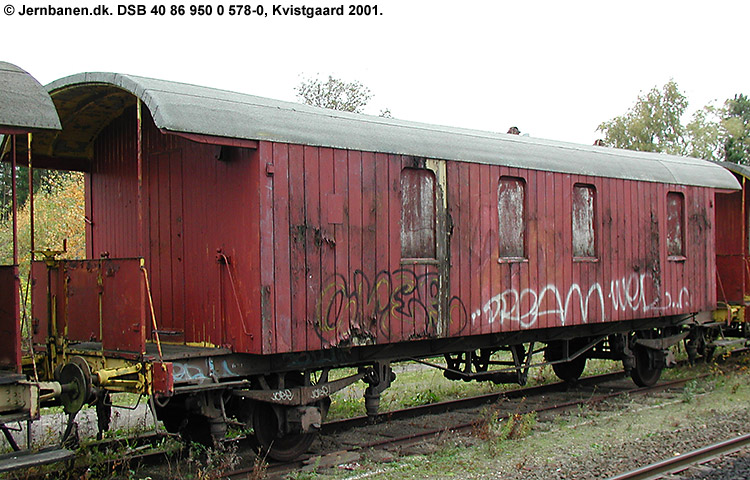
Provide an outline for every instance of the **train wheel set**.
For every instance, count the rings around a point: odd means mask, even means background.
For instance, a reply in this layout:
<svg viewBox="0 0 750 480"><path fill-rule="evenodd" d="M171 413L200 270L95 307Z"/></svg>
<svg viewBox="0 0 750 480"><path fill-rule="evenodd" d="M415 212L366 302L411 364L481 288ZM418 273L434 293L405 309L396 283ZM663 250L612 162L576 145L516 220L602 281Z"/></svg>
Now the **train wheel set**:
<svg viewBox="0 0 750 480"><path fill-rule="evenodd" d="M61 405L70 418L64 437L71 435L76 415L85 405L95 405L100 435L110 427L112 393L127 392L142 395L167 431L207 445L224 438L230 423L243 424L272 459L291 460L308 451L328 413L333 393L363 381L366 414L376 417L381 395L396 379L391 365L408 359L438 368L451 380L526 384L530 369L550 365L560 379L575 383L591 358L619 361L638 386L653 385L673 361L672 348L682 343L691 361L711 358L716 348L749 341L746 307L750 294L746 167L672 156L579 145L337 112L193 85L114 73L86 73L63 78L43 87L19 67L0 62L0 74L8 88L0 94L0 119L0 160L29 167L84 172L86 188L86 259L66 259L64 246L46 245L33 252L28 276L31 304L21 309L18 233L14 231L14 264L0 267L0 423L12 446L18 447L6 425L38 418L40 405ZM13 186L13 216L19 215Z"/></svg>

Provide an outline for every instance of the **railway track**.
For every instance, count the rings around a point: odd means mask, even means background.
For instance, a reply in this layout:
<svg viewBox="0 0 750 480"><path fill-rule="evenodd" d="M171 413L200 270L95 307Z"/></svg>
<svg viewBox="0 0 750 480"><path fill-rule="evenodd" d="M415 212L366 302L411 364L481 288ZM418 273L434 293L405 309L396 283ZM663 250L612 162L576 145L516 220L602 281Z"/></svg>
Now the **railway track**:
<svg viewBox="0 0 750 480"><path fill-rule="evenodd" d="M652 387L634 388L622 371L608 374L582 377L574 388L563 382L559 382L425 405L389 412L379 415L373 425L364 416L328 422L322 427L322 437L328 445L318 448L315 454L291 463L273 463L267 466L267 473L270 478L280 477L289 472L299 469L337 452L350 453L412 445L448 432L469 432L477 426L477 419L482 409L489 405L503 410L497 418L502 419L514 414L523 414L531 412L554 414L565 409L573 409L582 405L599 404L624 395L639 395L657 391L678 388L688 382L706 375L659 383ZM130 443L123 454L106 461L108 468L113 470L122 465L154 465L166 461L166 453L157 449L146 449L148 441L141 439L137 445ZM241 457L252 457L253 442L239 438L228 442ZM413 424L416 428L410 432L399 434L387 433L388 429L400 421ZM246 478L254 467L248 467L228 473L229 478ZM421 427L411 419L427 418L426 424L433 424L433 428ZM346 436L372 438L369 442L354 441ZM105 451L109 448L110 443L101 443L93 447ZM441 421L433 420L448 412L452 413ZM378 435L377 428L386 429L386 435ZM156 440L163 439L165 435L151 437ZM77 461L76 468L86 468ZM116 440L112 445L121 444L123 440ZM365 433L361 432L366 429L375 429ZM334 454L330 461L337 461Z"/></svg>
<svg viewBox="0 0 750 480"><path fill-rule="evenodd" d="M649 480L663 478L668 475L671 475L685 471L692 466L708 462L715 459L737 452L750 446L750 434L745 434L727 440L657 462L610 478L609 480Z"/></svg>
<svg viewBox="0 0 750 480"><path fill-rule="evenodd" d="M632 388L623 384L629 383L622 372L582 378L579 385L572 389L562 382L422 406L396 411L381 415L379 420L389 420L379 425L368 424L366 416L327 423L323 429L324 434L337 432L337 437L344 437L342 441L330 441L331 445L311 456L287 463L270 463L265 472L269 478L282 478L290 472L328 465L334 465L358 458L360 452L408 447L445 434L467 434L481 427L482 409L489 405L496 409L495 420L505 420L514 415L523 415L534 412L551 415L584 405L598 404L624 396L643 395L654 392L678 388L701 376L663 382L651 387ZM254 468L244 468L230 473L228 478L247 478ZM362 443L356 438L375 438ZM612 382L617 383L608 387L602 386ZM446 411L451 413L445 418Z"/></svg>

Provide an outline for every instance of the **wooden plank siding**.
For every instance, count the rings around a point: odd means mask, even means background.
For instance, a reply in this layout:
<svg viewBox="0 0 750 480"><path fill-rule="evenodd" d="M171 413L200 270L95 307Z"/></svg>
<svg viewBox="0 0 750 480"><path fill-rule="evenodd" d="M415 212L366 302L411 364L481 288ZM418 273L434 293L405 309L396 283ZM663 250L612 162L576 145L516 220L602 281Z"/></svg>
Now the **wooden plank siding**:
<svg viewBox="0 0 750 480"><path fill-rule="evenodd" d="M88 181L92 188L88 208L90 222L87 239L88 256L95 258L104 255L111 258L144 257L161 340L166 342L232 346L239 351L259 351L260 331L260 278L259 259L261 238L259 234L260 212L256 207L263 192L258 182L259 173L252 167L259 164L257 151L239 148L231 150L231 157L219 162L218 157L221 147L193 142L158 131L148 115L144 116L143 136L143 185L144 239L139 246L135 125L135 111L130 109L102 131L95 143L94 158ZM152 321L148 319L146 339L153 340ZM219 252L231 261L228 266L219 261Z"/></svg>
<svg viewBox="0 0 750 480"><path fill-rule="evenodd" d="M716 257L718 282L717 287L717 299L722 302L739 303L744 303L746 272L747 268L744 258L745 253L743 245L743 222L741 222L743 206L743 192L732 192L734 193L716 196Z"/></svg>
<svg viewBox="0 0 750 480"><path fill-rule="evenodd" d="M447 209L451 222L448 279L449 290L441 293L451 302L449 312L460 312L451 318L443 336L477 335L531 328L549 328L595 322L625 320L693 312L710 308L713 300L699 272L710 262L710 242L705 239L704 229L711 227L708 189L575 175L566 175L495 166L448 162L446 167ZM308 326L322 338L322 348L371 341L382 343L404 342L433 335L430 309L436 305L430 294L430 283L419 283L419 279L439 274L423 264L404 262L400 256L400 171L413 167L413 158L335 151L325 154L334 174L325 179L321 167L320 188L346 194L327 197L345 205L321 204L321 209L344 210L344 226L322 224L313 228L335 229L335 240L324 249L332 260L322 266L321 279L307 283L308 300ZM523 178L526 190L525 258L499 263L498 182L501 176ZM573 260L572 237L573 186L592 185L595 193L594 212L595 256ZM686 200L686 259L668 261L666 254L666 196L669 191L684 192ZM321 292L315 312L309 309L316 288ZM287 288L284 284L275 279L275 288Z"/></svg>
<svg viewBox="0 0 750 480"><path fill-rule="evenodd" d="M92 257L144 257L163 341L231 346L235 351L262 354L309 351L347 345L397 343L437 337L453 337L626 320L711 310L716 297L713 189L546 172L464 162L429 160L407 156L259 141L257 149L202 144L160 132L146 114L143 127L144 237L139 239L134 111L130 110L103 130L96 142L87 208L90 219L88 253ZM435 173L435 258L403 259L401 250L402 174L404 168L429 168ZM500 177L523 179L523 256L501 259L499 190ZM574 260L572 241L573 188L577 185L594 186L594 257ZM667 258L666 202L669 191L684 194L684 258ZM728 243L719 232L720 253L735 254L738 245ZM719 195L719 205L738 206L735 197ZM154 337L148 320L147 340Z"/></svg>

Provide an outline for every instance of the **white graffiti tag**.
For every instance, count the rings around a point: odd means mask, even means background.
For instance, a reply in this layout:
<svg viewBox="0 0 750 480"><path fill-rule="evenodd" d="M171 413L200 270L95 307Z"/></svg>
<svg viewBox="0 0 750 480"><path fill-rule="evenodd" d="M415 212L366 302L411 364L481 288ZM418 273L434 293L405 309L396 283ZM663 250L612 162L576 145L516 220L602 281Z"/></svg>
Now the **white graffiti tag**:
<svg viewBox="0 0 750 480"><path fill-rule="evenodd" d="M520 294L514 289L509 289L491 298L483 307L472 314L472 322L481 317L483 312L487 322L491 324L498 321L502 324L507 320L518 322L522 328L527 328L536 324L540 318L549 315L555 315L561 325L565 325L573 308L578 307L583 321L586 322L589 316L589 310L592 305L591 300L596 300L602 317L604 313L604 298L601 286L596 283L591 285L585 294L577 283L573 285L568 289L563 302L563 295L555 285L550 284L546 286L538 293L532 289L523 289ZM541 310L546 303L548 297L552 297L554 307L551 309Z"/></svg>
<svg viewBox="0 0 750 480"><path fill-rule="evenodd" d="M690 306L690 293L686 286L681 287L674 300L670 292L664 292L662 296L657 293L653 294L651 300L648 299L648 286L655 284L650 274L632 274L632 275L615 280L610 283L610 290L609 297L615 311L629 311L658 312L673 308L686 308ZM658 288L654 286L654 290L658 292Z"/></svg>
<svg viewBox="0 0 750 480"><path fill-rule="evenodd" d="M481 308L474 311L471 316L472 323L481 322L491 324L499 321L502 326L507 321L518 323L521 328L532 328L542 317L553 316L559 325L564 326L576 315L580 315L580 322L598 321L606 320L606 299L610 300L613 312L638 311L645 313L657 313L672 309L683 309L690 306L690 293L687 287L682 286L674 296L669 292L660 293L659 284L648 274L634 274L610 282L609 293L605 299L604 290L600 283L593 283L587 289L573 283L567 290L559 289L555 284L548 284L539 291L528 287L520 291L510 288L490 298Z"/></svg>
<svg viewBox="0 0 750 480"><path fill-rule="evenodd" d="M294 397L294 393L289 389L285 389L283 390L278 390L272 393L271 397L273 401L278 402L287 401L291 401Z"/></svg>

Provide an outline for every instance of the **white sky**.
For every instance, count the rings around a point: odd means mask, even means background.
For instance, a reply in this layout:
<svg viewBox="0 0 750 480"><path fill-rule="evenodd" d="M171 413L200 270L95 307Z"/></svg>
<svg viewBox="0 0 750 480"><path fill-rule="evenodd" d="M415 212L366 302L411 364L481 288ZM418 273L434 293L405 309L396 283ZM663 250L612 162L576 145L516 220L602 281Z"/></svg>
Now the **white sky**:
<svg viewBox="0 0 750 480"><path fill-rule="evenodd" d="M622 114L635 103L637 95L674 79L688 98L693 111L713 99L720 103L737 93L750 94L747 21L750 16L750 2L714 0L710 2L670 1L585 2L543 1L372 1L361 4L378 5L379 16L316 18L271 16L271 1L261 1L269 17L219 17L163 16L130 17L117 15L117 2L81 0L0 0L0 6L12 5L17 13L8 17L0 11L0 59L22 67L43 83L84 71L110 71L167 79L294 101L294 88L304 76L327 75L363 82L375 95L366 113L376 114L387 106L395 118L504 132L514 124L530 136L590 144L600 136L595 129L601 122ZM106 4L114 14L108 17L30 17L17 15L24 6L92 6ZM331 6L339 3L323 0L286 2L280 5ZM182 4L230 5L238 0L187 0ZM142 0L148 11L155 4L173 5L180 1Z"/></svg>

